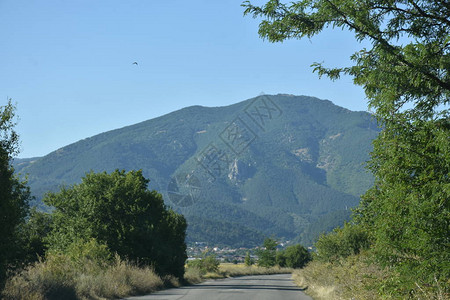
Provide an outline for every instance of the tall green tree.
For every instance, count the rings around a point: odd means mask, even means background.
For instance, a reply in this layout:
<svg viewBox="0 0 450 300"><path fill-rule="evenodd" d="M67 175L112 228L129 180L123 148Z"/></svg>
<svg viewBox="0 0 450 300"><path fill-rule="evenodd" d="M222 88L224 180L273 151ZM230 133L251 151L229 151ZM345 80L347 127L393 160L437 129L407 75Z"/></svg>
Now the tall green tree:
<svg viewBox="0 0 450 300"><path fill-rule="evenodd" d="M14 263L18 258L21 246L18 238L19 227L24 224L28 209L28 203L30 196L28 187L14 175L14 170L11 164L14 155L18 153L18 136L14 129L15 123L15 108L10 99L5 106L0 106L0 287L4 280L8 266Z"/></svg>
<svg viewBox="0 0 450 300"><path fill-rule="evenodd" d="M448 104L450 97L450 59L449 55L450 45L450 11L447 1L379 0L375 1L369 0L358 1L346 0L310 0L298 1L285 4L278 0L271 0L261 7L251 5L249 1L244 1L245 13L264 18L260 24L259 31L260 36L272 42L281 42L288 39L310 38L320 33L324 28L335 27L348 30L354 33L356 40L371 42L371 49L364 48L350 56L355 65L346 67L328 68L318 63L313 63L314 69L320 76L326 75L333 79L337 79L343 74L351 75L354 79L355 84L363 86L371 108L375 109L376 114L384 122L395 121L397 113L403 113L412 118L429 118L440 104Z"/></svg>
<svg viewBox="0 0 450 300"><path fill-rule="evenodd" d="M447 1L385 0L305 0L284 4L277 0L272 0L261 6L254 6L248 1L244 2L245 13L262 18L259 29L260 36L272 42L280 42L286 39L312 37L328 27L337 27L354 33L356 40L369 42L371 46L350 55L354 65L328 68L316 62L312 66L319 75L337 79L342 75L353 76L354 83L364 88L369 105L383 130L374 143L374 148L369 166L375 176L375 185L363 198L356 220L362 223L372 235L376 256L382 264L394 267L405 276L413 274L419 282L431 283L436 279L445 280L449 278L450 244L450 185L449 124L450 76L450 8Z"/></svg>
<svg viewBox="0 0 450 300"><path fill-rule="evenodd" d="M144 264L153 265L159 274L171 274L181 278L184 273L184 265L186 258L185 232L187 225L184 217L167 208L164 204L161 194L147 189L149 181L143 176L141 171L133 171L127 172L117 170L111 173L87 173L80 184L63 188L57 193L50 193L43 199L44 203L53 207L52 221L52 231L47 239L50 249L64 251L73 243L82 240L88 241L93 238L101 243L106 244L112 252L116 252L120 255Z"/></svg>
<svg viewBox="0 0 450 300"><path fill-rule="evenodd" d="M247 251L246 254L244 261L244 264L247 266L252 266L254 263L254 261L252 257L251 256L249 251Z"/></svg>
<svg viewBox="0 0 450 300"><path fill-rule="evenodd" d="M276 252L276 260L275 258L276 264L280 267L286 267L286 257L285 250L281 250Z"/></svg>
<svg viewBox="0 0 450 300"><path fill-rule="evenodd" d="M450 276L450 173L450 118L427 121L423 120L400 120L396 126L392 125L386 128L374 143L374 149L369 166L376 176L375 186L366 193L357 212L357 219L368 229L374 241L373 248L380 262L386 265L395 266L403 274L411 274L412 269L419 280L432 284L436 279L446 281Z"/></svg>
<svg viewBox="0 0 450 300"><path fill-rule="evenodd" d="M271 238L266 238L263 243L263 249L259 249L257 252L258 258L258 265L264 267L271 267L275 266L276 262L276 248L278 244L276 240Z"/></svg>

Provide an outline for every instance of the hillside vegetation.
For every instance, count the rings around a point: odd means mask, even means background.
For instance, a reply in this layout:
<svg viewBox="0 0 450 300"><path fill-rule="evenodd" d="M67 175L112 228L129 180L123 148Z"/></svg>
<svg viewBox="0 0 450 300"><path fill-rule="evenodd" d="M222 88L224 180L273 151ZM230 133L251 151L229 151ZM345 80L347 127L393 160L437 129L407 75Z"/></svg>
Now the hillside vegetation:
<svg viewBox="0 0 450 300"><path fill-rule="evenodd" d="M111 172L116 169L133 170L141 169L144 176L150 179L152 188L163 194L166 204L185 216L188 222L188 241L198 241L235 246L255 246L261 243L264 236L274 235L311 244L320 233L341 224L349 215L349 209L359 204L359 196L372 185L373 177L364 170L364 164L372 148L371 142L378 134L376 123L367 112L353 112L335 105L329 101L303 96L281 95L264 95L229 106L212 108L195 106L179 110L164 116L88 138L57 150L42 158L15 161L16 172L28 175L31 190L38 200L48 191L56 191L61 184L79 183L86 172Z"/></svg>

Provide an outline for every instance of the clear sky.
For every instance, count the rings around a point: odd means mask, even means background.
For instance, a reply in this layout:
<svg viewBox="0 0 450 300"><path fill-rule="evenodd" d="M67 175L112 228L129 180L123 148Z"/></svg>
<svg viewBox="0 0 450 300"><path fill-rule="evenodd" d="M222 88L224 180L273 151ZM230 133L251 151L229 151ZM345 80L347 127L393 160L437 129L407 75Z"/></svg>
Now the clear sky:
<svg viewBox="0 0 450 300"><path fill-rule="evenodd" d="M21 137L22 151L18 157L42 156L71 143L96 134L156 117L190 105L224 106L254 97L263 92L267 94L285 93L312 96L330 100L336 104L352 110L367 110L367 105L362 88L354 85L350 77L333 82L325 78L319 79L310 66L314 62L324 62L328 66L350 65L349 55L362 48L350 33L339 30L327 30L315 38L274 44L261 40L257 33L258 21L244 15L240 0L167 0L163 1L145 0L72 0L0 0L0 105L4 105L9 97L16 103L20 120L17 129ZM265 1L253 1L255 5Z"/></svg>

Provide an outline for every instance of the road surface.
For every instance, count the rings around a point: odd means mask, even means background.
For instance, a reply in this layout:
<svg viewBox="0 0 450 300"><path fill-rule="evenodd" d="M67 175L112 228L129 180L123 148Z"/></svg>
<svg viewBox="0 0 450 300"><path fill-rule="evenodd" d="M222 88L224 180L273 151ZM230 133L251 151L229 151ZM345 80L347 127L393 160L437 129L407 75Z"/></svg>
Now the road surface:
<svg viewBox="0 0 450 300"><path fill-rule="evenodd" d="M263 300L312 300L312 298L304 294L303 291L292 282L290 274L279 274L275 275L267 275L249 276L207 281L197 285L165 290L146 296L132 297L126 299L133 300L220 300L248 300L252 299Z"/></svg>

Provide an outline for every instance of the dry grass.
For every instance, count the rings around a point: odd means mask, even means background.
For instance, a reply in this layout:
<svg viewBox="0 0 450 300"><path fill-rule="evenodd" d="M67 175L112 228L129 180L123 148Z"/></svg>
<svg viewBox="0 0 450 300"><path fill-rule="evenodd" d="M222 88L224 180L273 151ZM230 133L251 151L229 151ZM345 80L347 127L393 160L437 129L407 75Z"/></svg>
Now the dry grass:
<svg viewBox="0 0 450 300"><path fill-rule="evenodd" d="M64 254L52 254L47 256L46 261L42 260L28 267L9 279L1 295L1 299L31 299L35 300L60 299L111 299L137 295L148 294L166 287L175 287L180 286L180 282L175 278L171 277L161 278L149 267L139 267L129 261L123 260L116 256L112 262L102 263L87 259L74 261ZM275 267L271 268L265 268L254 266L246 266L242 264L221 264L217 272L204 274L199 269L191 267L186 269L185 280L188 284L196 284L208 279L213 279L247 275L254 275L284 273L292 273L291 269Z"/></svg>
<svg viewBox="0 0 450 300"><path fill-rule="evenodd" d="M281 268L277 266L269 268L261 267L255 266L257 265L247 266L244 264L222 263L219 267L219 272L224 274L226 278L227 277L232 277L250 275L262 275L277 274L281 274L292 273L294 269L288 268Z"/></svg>
<svg viewBox="0 0 450 300"><path fill-rule="evenodd" d="M197 268L186 268L186 270L184 276L185 281L189 284L197 284L202 282L203 281L202 272Z"/></svg>
<svg viewBox="0 0 450 300"><path fill-rule="evenodd" d="M380 299L376 289L374 288L379 279L386 276L385 272L376 266L372 264L367 263L363 256L352 256L340 262L331 263L325 262L314 261L310 263L303 269L297 270L293 273L294 280L299 287L306 288L307 293L317 300L338 299L364 299L371 300Z"/></svg>
<svg viewBox="0 0 450 300"><path fill-rule="evenodd" d="M152 269L147 267L139 267L127 261L122 260L117 256L112 264L102 266L88 260L75 266L67 257L60 255L50 256L46 261L41 261L29 267L8 280L2 295L3 299L34 299L38 300L51 299L107 299L118 298L133 295L150 293L162 289L166 286L179 286L179 281L171 277L162 279L154 273Z"/></svg>
<svg viewBox="0 0 450 300"><path fill-rule="evenodd" d="M118 260L115 263L98 274L88 274L90 275L80 274L76 279L76 292L80 299L89 299L104 298L108 299L128 296L130 295L147 294L162 289L165 285L163 280L149 267L139 267L126 261Z"/></svg>
<svg viewBox="0 0 450 300"><path fill-rule="evenodd" d="M399 288L401 284L394 272L380 267L369 262L366 255L361 255L351 256L338 262L331 263L327 262L313 261L304 268L293 271L293 277L295 282L299 287L306 288L306 292L312 297L317 300L360 299L371 300L382 299L392 299L449 300L448 294L444 292L445 289L437 284L435 288L427 290L418 286L413 290L403 291ZM385 292L385 287L390 284L396 284L399 292L395 294L389 292Z"/></svg>
<svg viewBox="0 0 450 300"><path fill-rule="evenodd" d="M283 268L277 267L267 268L255 266L247 266L243 264L223 263L219 265L219 270L216 272L208 272L204 274L198 269L194 267L187 267L186 272L184 278L188 284L196 284L209 279L218 279L230 277L234 277L250 275L258 275L281 274L292 273L293 270L289 268Z"/></svg>

